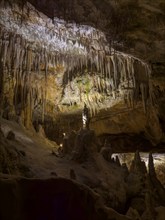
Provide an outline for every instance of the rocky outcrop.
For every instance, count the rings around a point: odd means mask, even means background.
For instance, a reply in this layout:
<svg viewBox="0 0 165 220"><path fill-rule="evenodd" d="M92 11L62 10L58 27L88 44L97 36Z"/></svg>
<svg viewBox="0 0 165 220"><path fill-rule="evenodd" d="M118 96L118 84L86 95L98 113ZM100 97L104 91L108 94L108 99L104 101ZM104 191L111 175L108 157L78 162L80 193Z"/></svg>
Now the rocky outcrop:
<svg viewBox="0 0 165 220"><path fill-rule="evenodd" d="M10 219L17 220L27 220L32 219L38 220L42 218L51 220L55 219L66 220L77 220L78 217L81 220L89 220L93 219L98 220L114 219L119 220L132 220L129 217L119 214L112 209L105 207L101 201L98 195L92 191L87 187L63 178L45 179L46 180L36 179L29 179L17 178L11 179L7 177L3 178L1 176L0 183L0 216L1 220L6 220Z"/></svg>

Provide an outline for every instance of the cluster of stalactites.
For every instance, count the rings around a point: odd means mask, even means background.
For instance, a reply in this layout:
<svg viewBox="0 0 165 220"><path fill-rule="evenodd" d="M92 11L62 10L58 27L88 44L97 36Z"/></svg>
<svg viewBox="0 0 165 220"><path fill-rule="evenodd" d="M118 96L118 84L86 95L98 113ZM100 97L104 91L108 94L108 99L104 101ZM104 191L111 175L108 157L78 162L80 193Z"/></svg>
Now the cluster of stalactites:
<svg viewBox="0 0 165 220"><path fill-rule="evenodd" d="M55 51L62 54L87 55L91 48L92 47L96 48L100 50L108 50L105 34L97 29L87 25L78 25L75 23L69 23L61 19L56 18L55 17L53 21L49 18L40 12L36 10L34 6L29 3L23 4L21 8L20 5L13 2L12 6L6 1L0 3L0 24L5 26L7 30L16 33L20 35L25 39L32 43L37 47L41 45L51 52Z"/></svg>
<svg viewBox="0 0 165 220"><path fill-rule="evenodd" d="M39 105L43 107L40 109L42 113L42 120L44 120L45 110L46 110L47 88L47 75L48 77L50 66L51 68L51 74L55 74L55 70L57 66L61 66L67 69L71 70L74 64L76 64L75 59L77 62L82 59L84 60L84 56L74 57L73 55L57 53L58 52L51 52L45 48L44 49L42 44L37 47L31 42L29 42L19 35L12 32L8 32L4 27L0 26L0 65L1 75L0 79L2 83L9 82L9 80L12 84L11 86L7 86L2 89L1 96L2 101L1 108L10 95L8 94L14 93L14 97L10 101L10 105L14 106L14 110L16 115L24 115L24 123L25 125L31 121L34 109ZM39 83L34 85L32 74L36 73L39 76L44 77L45 84L40 85ZM1 109L1 115L3 110Z"/></svg>
<svg viewBox="0 0 165 220"><path fill-rule="evenodd" d="M32 86L32 80L31 73L34 72L40 73L41 64L44 64L45 78L46 80L48 61L48 54L42 49L39 51L34 51L30 44L21 37L13 33L8 33L1 27L0 34L0 64L2 67L3 72L1 72L1 78L2 82L9 82L9 78L13 85L8 87L8 92L5 88L2 92L2 102L7 99L10 93L14 92L14 96L11 105L15 106L15 114L18 115L24 114L24 123L27 127L30 122L32 118L33 109L38 102L42 103L42 117L44 114L46 95L46 88L39 87L39 85Z"/></svg>
<svg viewBox="0 0 165 220"><path fill-rule="evenodd" d="M3 67L3 77L12 77L15 81L15 97L17 97L18 88L22 87L21 96L22 109L26 106L30 106L31 116L34 107L39 100L37 100L38 94L40 94L41 98L40 102L42 103L42 114L44 118L46 99L46 84L47 80L48 68L50 65L53 67L60 65L64 67L65 71L63 82L63 86L64 86L74 79L77 74L83 75L86 72L94 77L95 77L95 85L99 92L116 92L116 94L119 90L123 98L133 106L135 101L137 101L141 95L145 111L148 97L149 86L149 67L142 61L124 53L114 52L112 54L108 54L103 50L99 51L92 48L89 50L87 55L83 55L65 54L55 52L51 52L40 45L37 47L23 38L19 34L10 33L2 27L0 29L0 52L1 64ZM31 73L34 72L40 74L41 70L45 72L45 87L38 90L38 86L34 87L31 86ZM90 105L90 102L85 104Z"/></svg>
<svg viewBox="0 0 165 220"><path fill-rule="evenodd" d="M113 99L116 99L119 95L123 99L127 106L134 108L134 107L139 100L141 100L143 104L144 111L147 112L147 105L149 98L149 83L150 69L148 65L142 61L130 55L128 55L116 51L109 55L104 52L106 51L97 51L91 50L87 57L83 57L83 59L75 59L67 69L64 76L64 81L66 85L70 82L77 76L83 76L84 73L87 73L92 76L94 86L98 92L106 95L113 94ZM84 102L91 108L95 108L95 98L88 97L88 99Z"/></svg>
<svg viewBox="0 0 165 220"><path fill-rule="evenodd" d="M29 93L30 94L31 106L36 106L36 102L43 103L42 112L43 116L45 111L46 89L47 76L50 65L53 70L57 66L62 66L65 72L63 78L63 85L64 87L72 81L79 73L82 78L85 72L93 77L94 85L99 94L104 93L105 95L113 94L113 99L116 99L118 95L124 99L127 105L133 107L141 97L145 112L149 95L149 68L147 64L136 58L116 51L109 46L104 33L96 29L86 25L77 25L73 23L68 23L61 19L55 18L53 24L51 20L38 11L30 4L26 4L21 9L17 4L13 4L12 9L3 5L8 2L1 1L1 8L0 45L0 56L5 76L10 75L15 79L15 91L18 91L17 87L24 89L21 98L25 104ZM31 73L34 72L40 74L45 72L45 87L32 86L31 81ZM90 107L94 105L95 101L91 96L85 103ZM22 9L22 15L18 12Z"/></svg>

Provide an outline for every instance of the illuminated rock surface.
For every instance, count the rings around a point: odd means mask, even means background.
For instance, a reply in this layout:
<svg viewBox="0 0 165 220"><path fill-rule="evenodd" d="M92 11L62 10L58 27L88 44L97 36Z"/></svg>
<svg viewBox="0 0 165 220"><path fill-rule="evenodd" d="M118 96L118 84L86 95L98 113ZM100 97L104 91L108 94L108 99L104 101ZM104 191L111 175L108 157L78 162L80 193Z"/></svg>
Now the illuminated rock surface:
<svg viewBox="0 0 165 220"><path fill-rule="evenodd" d="M0 174L0 219L4 220L13 219L57 219L61 220L88 219L121 219L162 220L165 213L165 136L164 113L165 109L164 52L163 24L164 14L164 3L160 0L156 3L144 1L103 1L99 6L97 1L90 0L78 1L30 1L36 8L26 1L0 1ZM89 109L90 115L90 129L82 129L82 110L85 103ZM106 5L112 15L106 10Z"/></svg>

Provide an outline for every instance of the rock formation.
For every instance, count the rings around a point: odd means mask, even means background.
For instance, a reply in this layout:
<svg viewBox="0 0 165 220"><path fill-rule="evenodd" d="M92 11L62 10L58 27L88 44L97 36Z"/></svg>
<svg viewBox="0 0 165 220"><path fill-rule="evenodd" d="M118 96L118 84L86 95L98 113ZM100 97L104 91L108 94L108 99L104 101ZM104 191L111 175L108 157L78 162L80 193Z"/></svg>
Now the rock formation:
<svg viewBox="0 0 165 220"><path fill-rule="evenodd" d="M131 186L128 190L128 195L132 197L133 196L130 203L132 208L136 210L137 210L141 217L141 219L157 219L156 216L156 212L155 208L165 204L164 200L164 196L165 190L162 185L159 181L156 176L152 155L150 152L149 156L148 171L147 173L145 166L142 162L138 151L137 153L136 151L134 160L132 161L132 165L130 169L130 173L127 179L129 187L130 186ZM136 213L133 214L136 216Z"/></svg>
<svg viewBox="0 0 165 220"><path fill-rule="evenodd" d="M78 194L79 190L81 191L82 184L87 186L91 191L93 193L97 193L101 198L104 204L93 203L99 208L101 216L100 218L108 219L111 213L116 213L114 218L119 219L134 219L139 217L143 220L159 215L163 215L157 211L164 206L164 189L160 182L157 179L151 154L149 157L149 170L148 173L141 158L139 152L136 152L129 171L126 165L119 166L114 159L114 162L105 160L105 159L97 149L97 143L96 138L93 132L87 129L80 130L77 134L75 144L72 148L73 152L69 152L63 157L51 157L50 153L52 149L57 150L58 146L53 146L42 136L31 134L25 130L20 130L20 125L13 123L9 126L15 126L15 140L9 140L3 134L1 138L1 152L0 165L2 173L13 175L19 175L27 177L48 177L45 181L46 186L52 191L55 199L56 197L56 192L58 195L60 189L55 185L59 180L49 180L49 178L60 177L65 177L66 184L64 188L60 188L63 192L62 195L68 195L66 191L68 178L70 178L78 183L77 188L78 191L75 196L79 201ZM27 195L24 189L24 184L26 185L26 189L31 187L32 193L37 196L34 198L28 197L31 202L38 201L38 204L42 204L43 198L48 197L50 192L46 191L40 194L42 199L39 199L37 192L34 192L31 186L33 180L28 179L24 180L17 179L13 180L8 176L11 188L14 180L17 188L21 187L20 194L16 191L12 198L17 202L17 196L24 199ZM21 218L26 219L26 216L33 218L32 213L27 214L28 211L21 209L21 214L18 209L16 215L15 211L11 211L17 219ZM33 211L37 217L42 213L42 215L53 213L56 215L56 206L52 206L54 211L50 208L48 213L45 208L44 212L38 212L36 207ZM3 174L0 181L5 184L1 184L0 189L4 193L0 195L4 195L8 199L7 192L2 189L4 185L8 184L7 180L3 180ZM2 219L6 219L9 214L5 214L3 207L9 207L4 203L0 212ZM42 185L44 180L38 179L36 185ZM88 206L90 214L89 216L93 213L93 209ZM5 128L3 123L2 131L3 133ZM92 199L95 194L91 194ZM82 207L86 210L86 205ZM18 137L22 137L23 139L18 139ZM22 205L21 207L24 207L24 201ZM82 219L87 219L86 217L82 217ZM13 130L12 127L7 129ZM56 189L55 193L52 188ZM122 213L122 215L118 214L117 212ZM66 207L62 202L62 206ZM23 217L18 217L23 214ZM35 185L34 190L37 189ZM125 214L127 213L128 217Z"/></svg>
<svg viewBox="0 0 165 220"><path fill-rule="evenodd" d="M156 192L159 196L159 198L161 198L162 205L163 204L165 204L165 190L161 183L160 182L157 178L154 166L152 154L150 152L149 157L149 166L148 164L149 168L148 166L149 172L149 176L151 183L153 185L153 189L154 187Z"/></svg>
<svg viewBox="0 0 165 220"><path fill-rule="evenodd" d="M76 137L74 146L72 152L72 160L73 160L77 161L82 162L87 159L87 158L92 156L92 152L96 151L96 146L92 143L94 143L95 135L93 131L86 129L81 129L78 133Z"/></svg>
<svg viewBox="0 0 165 220"><path fill-rule="evenodd" d="M165 190L164 185L165 175L164 166L165 134L164 117L165 103L164 64L164 33L165 5L162 0L151 1L143 0L115 0L101 2L93 0L47 0L13 0L0 0L0 219L5 220L53 219L66 220L110 219L123 220L133 219L146 220L161 220L165 213ZM151 152L148 159L139 151ZM157 169L162 160L162 170ZM85 105L83 119L82 124L82 110ZM128 153L129 163L124 153ZM134 159L131 154L135 152Z"/></svg>
<svg viewBox="0 0 165 220"><path fill-rule="evenodd" d="M39 218L59 219L63 220L66 219L71 220L75 220L78 218L83 220L94 219L99 220L103 219L107 220L112 217L117 220L131 220L131 218L119 214L113 210L109 208L104 208L104 206L100 200L98 195L85 186L81 186L78 184L66 179L61 178L57 178L46 180L32 179L34 180L22 179L4 179L6 178L0 180L0 195L1 193L0 202L0 213L1 219L5 220L10 219L16 220L29 219L41 219Z"/></svg>
<svg viewBox="0 0 165 220"><path fill-rule="evenodd" d="M91 26L78 24L54 17L53 20L37 10L34 6L27 2L15 0L12 4L9 0L1 3L0 12L0 31L1 39L0 43L1 69L0 83L2 84L0 94L1 100L1 114L4 118L19 121L19 123L30 129L38 124L42 124L45 130L46 135L50 138L57 141L59 137L58 134L54 135L53 130L60 132L59 127L63 127L67 131L71 128L78 130L81 119L75 124L72 117L68 117L65 124L64 117L71 111L75 117L74 112L82 109L84 103L89 107L91 116L93 116L91 123L91 128L97 130L98 134L109 133L121 133L125 131L138 133L144 132L147 139L151 139L153 143L161 142L164 136L162 123L163 115L161 112L163 107L155 111L154 107L158 101L157 92L157 85L150 80L152 73L150 64L132 55L116 50L115 45L109 42L106 34L102 31ZM108 115L108 120L111 126L107 126L107 117L101 121L102 115L97 115L98 112L104 111L110 108L113 115ZM161 97L160 105L163 106L164 101ZM109 111L103 112L104 118ZM119 114L122 119L118 122ZM161 86L160 92L164 94ZM101 124L98 129L98 123L103 123ZM37 6L35 1L31 2ZM55 4L51 2L52 7ZM64 116L60 113L64 112ZM147 115L143 114L147 111ZM134 117L130 117L133 113ZM117 123L121 123L120 127Z"/></svg>
<svg viewBox="0 0 165 220"><path fill-rule="evenodd" d="M139 59L127 54L117 51L110 47L103 32L89 26L78 26L73 23L68 24L64 21L56 18L53 23L41 13L37 12L33 6L27 3L21 9L21 16L19 13L21 7L17 4L13 3L12 8L8 2L1 4L1 47L1 59L3 88L2 94L2 115L7 118L21 116L25 126L29 127L34 115L36 111L40 113L43 122L44 116L48 113L54 112L54 106L59 104L59 101L66 105L70 105L75 102L79 107L82 101L86 103L95 114L99 102L104 100L104 94L108 94L114 101L121 97L128 103L132 108L139 99L139 92L140 90L144 108L146 112L146 105L149 94L149 82L150 68L146 63ZM51 79L55 79L54 91L58 90L58 97L51 95L47 89L48 84ZM54 99L60 100L55 104ZM62 83L63 90L59 89ZM59 79L55 78L56 73ZM62 91L63 95L59 96ZM74 95L79 96L77 99Z"/></svg>
<svg viewBox="0 0 165 220"><path fill-rule="evenodd" d="M147 172L145 163L143 160L142 162L140 156L139 151L136 151L134 159L132 162L130 169L130 173L131 172L137 173L144 174Z"/></svg>

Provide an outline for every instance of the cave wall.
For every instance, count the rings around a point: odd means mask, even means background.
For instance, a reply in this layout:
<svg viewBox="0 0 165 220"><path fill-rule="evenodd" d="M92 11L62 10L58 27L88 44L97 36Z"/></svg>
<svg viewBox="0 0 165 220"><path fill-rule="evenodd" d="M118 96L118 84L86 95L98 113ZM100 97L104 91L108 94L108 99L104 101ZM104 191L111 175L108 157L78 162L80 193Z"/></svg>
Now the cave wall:
<svg viewBox="0 0 165 220"><path fill-rule="evenodd" d="M131 5L129 1L125 3L122 1L107 3L113 12L112 19L112 24L108 23L108 16L107 11L103 21L112 28L112 32L116 34L108 33L113 38L109 40L108 36L99 30L89 26L76 25L53 17L48 12L50 7L55 7L53 2L47 2L47 14L44 10L45 4L43 0L40 5L35 1L31 2L37 7L35 8L25 1L15 1L16 4L10 1L1 1L1 24L0 29L1 35L0 48L1 46L0 79L1 115L5 118L11 120L15 120L26 127L31 129L32 123L37 130L39 124L43 124L49 137L53 138L53 132L59 133L63 130L76 129L81 125L81 117L78 111L82 109L84 102L90 109L91 119L91 128L97 131L98 135L102 133L145 132L147 138L154 142L159 142L163 140L164 136L164 117L163 113L164 99L164 85L160 85L164 79L157 76L162 76L163 50L163 30L159 34L151 33L151 40L148 34L144 35L148 30L152 12L155 17L152 30L158 21L158 29L162 27L162 22L164 18L163 7L162 2L148 4L144 1L133 2ZM119 38L115 31L114 22L118 12L127 14L133 8L134 10L123 27L124 20L121 19L122 29L116 25L116 27L121 34ZM72 114L68 122L62 119L65 115L60 115L61 112L72 112L78 115L78 123L74 124L72 118ZM104 120L99 113L102 109L109 109L113 114L108 120ZM119 111L124 108L124 104L130 109L129 113L116 115L116 106L119 106ZM88 4L76 1L78 5L73 4L73 9L81 5L84 10ZM146 62L131 55L124 53L120 51L129 52L146 60ZM63 8L65 1L57 3L55 8ZM94 8L98 8L101 12L105 7L105 1L102 9L96 4ZM80 22L75 16L75 21L84 24L84 15ZM140 24L136 28L134 14ZM122 44L117 41L121 36L124 38ZM145 52L141 50L140 41L145 47ZM89 24L95 25L94 21L89 18ZM51 19L37 10L38 9L46 13ZM153 43L159 47L154 48L149 46ZM101 24L97 24L99 29L104 30ZM72 21L71 17L65 17L69 22ZM114 37L116 38L116 42L112 44ZM73 31L75 28L78 32L78 34ZM139 111L135 109L140 105ZM162 44L156 44L157 40ZM59 15L54 12L54 16ZM98 117L94 118L97 113ZM134 112L131 108L135 108ZM88 3L92 6L93 3Z"/></svg>

